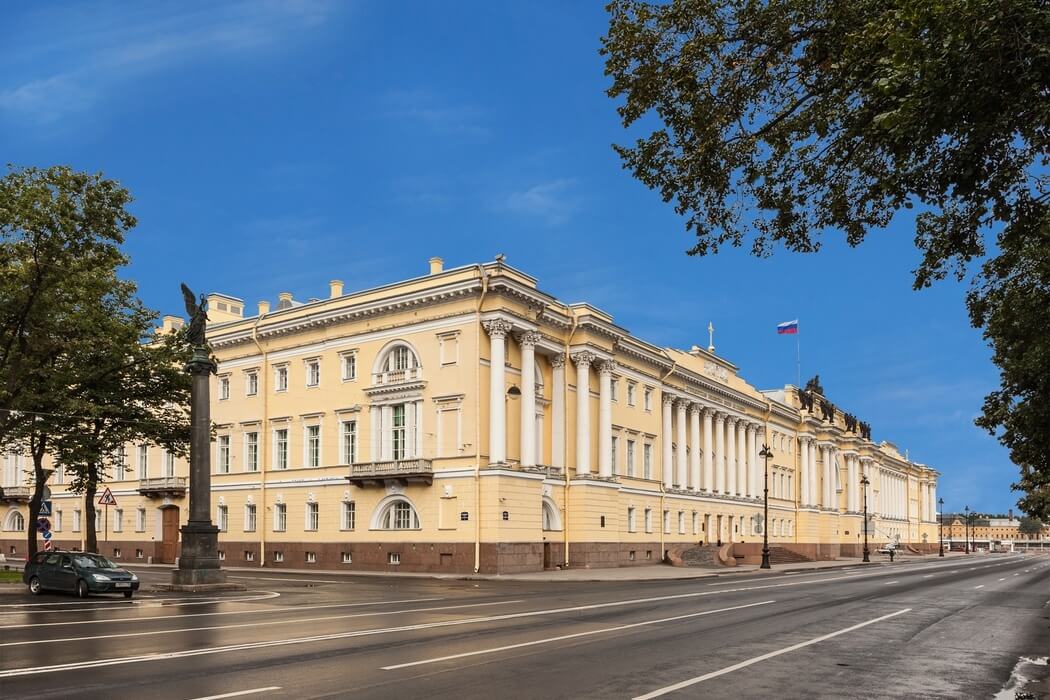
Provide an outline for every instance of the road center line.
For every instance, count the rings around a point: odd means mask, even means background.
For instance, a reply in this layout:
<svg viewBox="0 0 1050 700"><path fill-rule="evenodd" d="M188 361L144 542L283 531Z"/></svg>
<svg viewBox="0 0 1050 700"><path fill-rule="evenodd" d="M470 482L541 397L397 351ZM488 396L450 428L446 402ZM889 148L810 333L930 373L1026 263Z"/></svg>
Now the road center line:
<svg viewBox="0 0 1050 700"><path fill-rule="evenodd" d="M238 691L224 694L207 696L193 699L194 700L220 700L222 699L266 692L280 690L281 686L272 686L267 687Z"/></svg>
<svg viewBox="0 0 1050 700"><path fill-rule="evenodd" d="M884 585L890 585L895 584L900 582L898 580L894 580L894 581L885 582Z"/></svg>
<svg viewBox="0 0 1050 700"><path fill-rule="evenodd" d="M564 635L521 643L467 652L411 662L381 667L381 670L393 670L479 655L487 654L588 636L671 622L719 613L772 604L774 600L760 602L663 618Z"/></svg>
<svg viewBox="0 0 1050 700"><path fill-rule="evenodd" d="M58 643L146 636L191 632L245 628L286 624L297 624L363 617L370 617L467 608L511 604L524 602L521 599L478 603L398 610L360 613L309 618L295 618L284 620L266 620L257 622L192 628L179 628L141 632L123 633L56 639L42 639L0 643L0 647Z"/></svg>
<svg viewBox="0 0 1050 700"><path fill-rule="evenodd" d="M0 605L0 608L11 608L10 613L26 614L31 613L39 614L102 610L132 610L147 607L168 607L198 605L217 603L240 602L251 602L279 597L280 593L263 591L261 595L255 594L247 596L225 597L217 597L204 599L174 598L160 598L142 597L137 600L118 600L102 599L94 601L49 602L8 604ZM73 610L21 610L20 608L55 606L71 606L73 605L89 605L90 607ZM164 606L159 604L172 601L177 601L170 605Z"/></svg>
<svg viewBox="0 0 1050 700"><path fill-rule="evenodd" d="M713 672L655 690L647 694L635 697L634 700L648 700L706 681L781 655L809 646L903 614L910 612L912 608L907 608L885 615L824 635L746 660Z"/></svg>
<svg viewBox="0 0 1050 700"><path fill-rule="evenodd" d="M983 584L973 587L976 589L980 589L984 587L984 584Z"/></svg>

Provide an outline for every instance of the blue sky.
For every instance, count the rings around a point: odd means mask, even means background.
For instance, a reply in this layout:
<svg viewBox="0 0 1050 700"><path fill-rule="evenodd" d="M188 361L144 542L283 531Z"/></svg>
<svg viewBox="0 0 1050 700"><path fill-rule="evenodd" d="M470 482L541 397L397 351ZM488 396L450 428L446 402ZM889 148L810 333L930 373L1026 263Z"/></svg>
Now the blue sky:
<svg viewBox="0 0 1050 700"><path fill-rule="evenodd" d="M613 314L618 323L649 342L682 348L707 343L707 323L714 322L716 349L761 389L795 382L795 342L774 331L776 323L800 317L803 379L818 371L831 400L872 424L874 439L889 439L943 473L940 491L948 510L1006 511L1017 500L1008 487L1016 472L1003 447L972 424L985 394L998 383L990 352L965 315L963 286L950 281L920 293L911 291L911 271L918 264L911 221L903 219L853 250L832 234L819 254L801 255L781 251L766 261L733 249L705 259L685 256L693 241L669 206L623 171L609 144L626 140L609 97L598 47L607 22L600 3L227 2L222 4L77 2L7 5L0 28L0 151L6 163L43 166L61 162L116 178L132 191L139 225L129 241L130 271L147 303L166 313L182 313L178 282L243 298L249 307L286 289L299 298L326 296L328 279L343 279L350 291L425 273L429 256L441 255L449 267L505 254L509 263L539 278L542 289L568 301L587 301Z"/></svg>

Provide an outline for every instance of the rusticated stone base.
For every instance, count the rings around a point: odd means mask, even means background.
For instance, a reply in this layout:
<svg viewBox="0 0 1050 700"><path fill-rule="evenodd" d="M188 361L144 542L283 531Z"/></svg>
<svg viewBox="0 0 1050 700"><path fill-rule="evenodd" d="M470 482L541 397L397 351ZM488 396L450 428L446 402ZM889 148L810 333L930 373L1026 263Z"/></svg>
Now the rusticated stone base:
<svg viewBox="0 0 1050 700"><path fill-rule="evenodd" d="M153 590L171 592L208 593L230 591L246 591L247 587L243 584L227 582L220 583L178 584L158 584L151 587Z"/></svg>

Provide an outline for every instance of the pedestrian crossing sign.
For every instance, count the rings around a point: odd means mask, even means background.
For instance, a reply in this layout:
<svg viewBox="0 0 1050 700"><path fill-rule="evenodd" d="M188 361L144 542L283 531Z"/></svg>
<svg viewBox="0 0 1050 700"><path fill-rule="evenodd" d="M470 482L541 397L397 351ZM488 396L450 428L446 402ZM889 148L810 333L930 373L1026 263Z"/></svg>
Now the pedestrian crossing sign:
<svg viewBox="0 0 1050 700"><path fill-rule="evenodd" d="M51 501L47 500L41 501L38 517L52 516L52 506Z"/></svg>
<svg viewBox="0 0 1050 700"><path fill-rule="evenodd" d="M109 487L106 487L98 502L99 505L111 505L116 506L117 502Z"/></svg>

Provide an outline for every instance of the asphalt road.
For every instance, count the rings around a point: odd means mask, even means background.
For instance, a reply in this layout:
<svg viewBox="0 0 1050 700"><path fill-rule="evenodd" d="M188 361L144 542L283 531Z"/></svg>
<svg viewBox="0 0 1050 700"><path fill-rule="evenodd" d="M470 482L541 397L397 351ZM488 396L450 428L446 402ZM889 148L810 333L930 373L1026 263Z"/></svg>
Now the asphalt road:
<svg viewBox="0 0 1050 700"><path fill-rule="evenodd" d="M803 698L991 698L1004 687L1020 657L1050 654L1050 557L987 555L795 574L738 575L689 581L573 583L437 580L261 573L247 581L252 590L205 597L145 592L129 602L120 597L0 596L0 698L261 698L608 698L668 697ZM138 569L145 586L168 578L162 569Z"/></svg>

